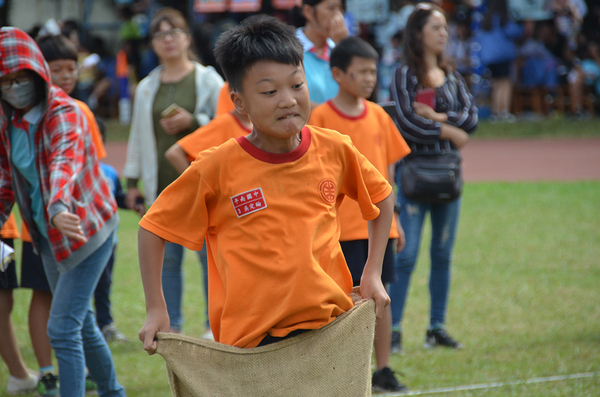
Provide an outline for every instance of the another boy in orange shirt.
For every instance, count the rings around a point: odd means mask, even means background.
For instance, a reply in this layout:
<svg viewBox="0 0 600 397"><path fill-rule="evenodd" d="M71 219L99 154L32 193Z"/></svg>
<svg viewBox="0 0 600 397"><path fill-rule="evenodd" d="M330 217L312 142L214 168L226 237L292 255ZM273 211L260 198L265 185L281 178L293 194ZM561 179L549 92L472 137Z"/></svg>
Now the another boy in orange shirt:
<svg viewBox="0 0 600 397"><path fill-rule="evenodd" d="M368 43L357 37L350 37L341 41L331 52L330 61L333 76L340 88L337 96L312 111L309 124L321 127L334 129L349 136L358 150L392 183L394 164L411 151L389 115L378 105L364 99L370 97L376 84L378 54ZM342 249L351 272L354 284L359 286L368 254L368 239L369 235L367 222L361 219L359 206L355 202L347 200L341 204L338 213L341 226L340 240ZM373 375L372 384L375 389L385 392L402 391L409 390L397 381L392 370L388 367L389 361L391 334L391 311L388 307L376 325L375 349L377 365L377 370ZM393 221L383 262L382 281L386 286L395 280L394 244L399 251L404 247L404 234L398 223Z"/></svg>
<svg viewBox="0 0 600 397"><path fill-rule="evenodd" d="M391 185L354 147L349 138L334 131L305 125L310 111L310 101L303 68L303 49L292 27L271 17L259 15L247 19L221 36L214 51L232 89L231 98L238 112L249 116L253 124L253 133L201 153L186 171L161 194L140 222L139 237L139 258L148 314L139 335L150 355L156 351L155 334L169 331L169 320L160 281L164 241L174 241L196 251L200 249L206 235L209 264L209 315L212 331L217 342L240 347L255 347L293 336L305 330L321 328L352 307L352 279L340 248L337 210L345 195L358 200L364 218L369 220L370 253L361 282L362 298L374 298L379 318L390 301L381 281L381 266L393 215L393 200Z"/></svg>
<svg viewBox="0 0 600 397"><path fill-rule="evenodd" d="M179 173L183 173L200 152L225 143L229 139L236 138L250 134L252 131L252 123L246 114L245 116L234 109L231 111L217 116L206 125L197 129L197 130L181 139L165 152L165 157Z"/></svg>

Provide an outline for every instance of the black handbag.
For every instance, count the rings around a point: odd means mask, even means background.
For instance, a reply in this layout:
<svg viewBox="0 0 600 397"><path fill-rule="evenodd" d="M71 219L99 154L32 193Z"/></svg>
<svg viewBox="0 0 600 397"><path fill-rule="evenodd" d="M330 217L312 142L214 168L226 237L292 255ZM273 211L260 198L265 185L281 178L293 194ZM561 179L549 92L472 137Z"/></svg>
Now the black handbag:
<svg viewBox="0 0 600 397"><path fill-rule="evenodd" d="M401 177L402 191L407 198L417 201L439 203L447 203L456 200L461 194L463 183L461 162L462 158L459 151L455 150L440 152L416 152L409 155L401 161Z"/></svg>

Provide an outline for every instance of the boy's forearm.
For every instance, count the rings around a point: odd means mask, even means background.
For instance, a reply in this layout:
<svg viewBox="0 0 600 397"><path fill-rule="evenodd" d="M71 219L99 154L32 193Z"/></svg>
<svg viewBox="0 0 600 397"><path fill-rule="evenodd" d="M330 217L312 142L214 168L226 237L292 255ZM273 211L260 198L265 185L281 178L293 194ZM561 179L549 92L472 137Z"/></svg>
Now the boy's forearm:
<svg viewBox="0 0 600 397"><path fill-rule="evenodd" d="M362 275L374 273L380 277L385 250L389 239L394 207L394 195L392 191L388 197L375 205L381 210L378 217L368 222L369 238L368 257Z"/></svg>
<svg viewBox="0 0 600 397"><path fill-rule="evenodd" d="M166 305L162 289L161 277L164 252L165 241L161 238L141 227L138 232L138 251L140 268L146 303L146 311L148 313L154 310L166 310Z"/></svg>
<svg viewBox="0 0 600 397"><path fill-rule="evenodd" d="M165 153L165 157L180 174L182 173L189 167L190 163L187 158L186 153L180 145L176 143L168 149Z"/></svg>

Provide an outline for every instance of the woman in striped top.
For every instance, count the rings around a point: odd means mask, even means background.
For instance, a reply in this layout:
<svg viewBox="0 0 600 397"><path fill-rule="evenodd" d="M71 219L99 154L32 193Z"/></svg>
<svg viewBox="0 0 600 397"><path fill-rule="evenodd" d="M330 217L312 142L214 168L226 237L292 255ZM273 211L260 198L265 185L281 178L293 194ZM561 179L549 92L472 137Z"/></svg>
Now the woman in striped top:
<svg viewBox="0 0 600 397"><path fill-rule="evenodd" d="M396 104L395 120L402 134L413 152L432 151L441 152L453 149L461 149L468 143L468 134L475 132L478 121L477 111L473 99L463 78L445 60L443 54L448 38L446 21L442 10L433 4L419 3L407 21L403 51L404 63L395 72L390 89L392 97ZM432 203L415 201L407 198L402 192L400 176L401 162L396 173L398 188L398 202L401 206L400 222L406 234L406 245L403 251L397 254L396 266L398 281L392 285L390 293L392 301L393 324L392 351L401 350L401 331L400 326L411 274L416 263L425 216L429 212L432 224L430 289L431 299L430 324L425 341L425 347L444 346L458 349L461 345L445 332L445 321L450 282L450 268L461 203L460 198L450 203ZM429 89L430 105L417 102L417 92Z"/></svg>

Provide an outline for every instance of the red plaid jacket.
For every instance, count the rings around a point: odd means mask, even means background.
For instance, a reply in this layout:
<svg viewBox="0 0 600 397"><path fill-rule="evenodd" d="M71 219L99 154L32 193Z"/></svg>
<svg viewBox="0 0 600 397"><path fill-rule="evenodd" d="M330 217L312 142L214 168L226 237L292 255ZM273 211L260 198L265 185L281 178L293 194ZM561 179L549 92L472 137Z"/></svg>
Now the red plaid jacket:
<svg viewBox="0 0 600 397"><path fill-rule="evenodd" d="M51 84L49 69L36 43L24 32L15 28L0 28L0 77L24 69L32 70L46 82L46 89L42 116L34 133L34 152L43 202L46 209L45 214L46 231L56 259L60 263L69 257L73 252L82 247L83 243L70 239L62 234L49 222L48 213L51 208L62 205L82 219L82 228L87 238L92 237L116 212L116 206L108 185L101 173L85 117L73 100L61 90ZM13 109L5 102L1 100L0 119L0 225L4 224L9 215L14 202L18 203L21 213L31 232L34 241L37 228L34 224L23 178L11 167L9 135Z"/></svg>

